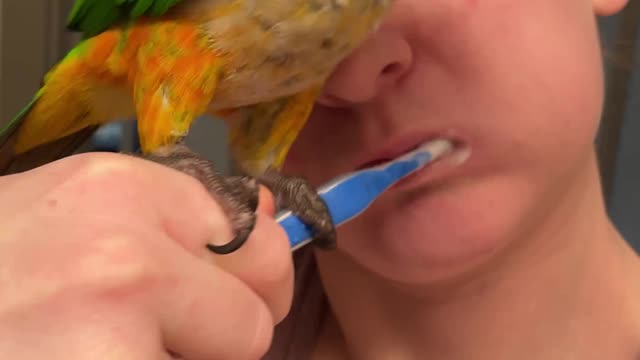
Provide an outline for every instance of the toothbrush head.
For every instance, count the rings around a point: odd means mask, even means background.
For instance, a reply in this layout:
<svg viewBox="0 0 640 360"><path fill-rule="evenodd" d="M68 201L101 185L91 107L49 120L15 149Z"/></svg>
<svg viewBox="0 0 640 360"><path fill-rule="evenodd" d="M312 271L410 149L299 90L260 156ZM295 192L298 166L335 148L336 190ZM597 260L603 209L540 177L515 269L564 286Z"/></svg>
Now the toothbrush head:
<svg viewBox="0 0 640 360"><path fill-rule="evenodd" d="M319 188L318 192L327 205L335 225L340 226L361 214L380 196L388 189L396 183L426 166L426 165L450 152L453 148L452 142L445 139L436 139L422 144L415 149L404 154L392 160L382 164L343 175L338 177ZM286 231L293 251L309 243L312 237L312 229L303 223L289 211L283 211L276 215L276 220Z"/></svg>

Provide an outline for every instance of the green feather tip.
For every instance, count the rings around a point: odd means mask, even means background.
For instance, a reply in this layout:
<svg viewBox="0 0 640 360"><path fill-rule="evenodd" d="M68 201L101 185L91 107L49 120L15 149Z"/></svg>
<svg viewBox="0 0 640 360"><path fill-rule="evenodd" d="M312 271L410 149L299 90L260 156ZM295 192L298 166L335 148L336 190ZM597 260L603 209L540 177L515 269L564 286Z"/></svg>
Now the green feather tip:
<svg viewBox="0 0 640 360"><path fill-rule="evenodd" d="M41 96L40 90L35 97L33 97L31 101L3 128L0 131L0 144L4 144L17 128L26 115L28 114Z"/></svg>
<svg viewBox="0 0 640 360"><path fill-rule="evenodd" d="M67 29L83 33L84 38L92 37L119 23L131 21L143 16L158 17L164 15L174 6L183 0L76 0L67 18Z"/></svg>

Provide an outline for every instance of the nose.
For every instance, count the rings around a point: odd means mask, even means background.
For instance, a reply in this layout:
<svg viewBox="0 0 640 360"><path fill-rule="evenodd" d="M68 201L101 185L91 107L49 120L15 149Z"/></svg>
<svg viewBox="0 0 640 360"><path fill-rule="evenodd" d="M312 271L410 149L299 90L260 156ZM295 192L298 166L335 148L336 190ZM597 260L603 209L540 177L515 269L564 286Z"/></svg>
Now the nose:
<svg viewBox="0 0 640 360"><path fill-rule="evenodd" d="M367 102L377 97L381 92L394 86L407 72L410 68L413 60L413 55L409 42L400 32L382 28L374 34L339 65L325 85L324 90L319 99L319 103L326 106L340 107Z"/></svg>

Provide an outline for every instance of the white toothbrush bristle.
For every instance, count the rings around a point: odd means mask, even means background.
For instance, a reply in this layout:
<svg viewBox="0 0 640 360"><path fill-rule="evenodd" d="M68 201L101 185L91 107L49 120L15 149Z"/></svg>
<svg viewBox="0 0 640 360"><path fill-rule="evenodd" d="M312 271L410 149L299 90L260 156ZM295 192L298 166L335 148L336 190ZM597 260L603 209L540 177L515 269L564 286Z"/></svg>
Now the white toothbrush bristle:
<svg viewBox="0 0 640 360"><path fill-rule="evenodd" d="M471 148L467 146L465 146L460 148L456 148L446 159L447 163L454 166L458 166L464 163L471 155Z"/></svg>
<svg viewBox="0 0 640 360"><path fill-rule="evenodd" d="M431 153L433 159L438 158L448 153L453 150L454 146L452 142L448 140L444 139L436 139L424 143L419 146L417 150L425 150Z"/></svg>

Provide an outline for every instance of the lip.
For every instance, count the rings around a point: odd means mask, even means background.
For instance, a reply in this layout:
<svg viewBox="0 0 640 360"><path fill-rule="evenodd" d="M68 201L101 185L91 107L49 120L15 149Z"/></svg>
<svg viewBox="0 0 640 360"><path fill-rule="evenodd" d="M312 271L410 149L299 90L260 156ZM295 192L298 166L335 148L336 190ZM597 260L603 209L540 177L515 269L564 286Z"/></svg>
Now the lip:
<svg viewBox="0 0 640 360"><path fill-rule="evenodd" d="M466 143L456 143L452 151L441 158L435 160L416 172L399 181L391 187L394 189L405 189L426 184L427 183L433 184L434 182L442 181L449 178L459 176L466 172L461 166L467 162L472 153L471 147Z"/></svg>
<svg viewBox="0 0 640 360"><path fill-rule="evenodd" d="M430 132L432 133L421 134L413 133L394 137L381 148L376 147L377 151L367 151L370 155L363 156L357 163L358 165L356 170L360 170L364 168L376 165L393 159L403 154L416 148L423 143L439 138L445 138L454 142L454 146L457 147L465 143L462 139L449 133L441 132Z"/></svg>

